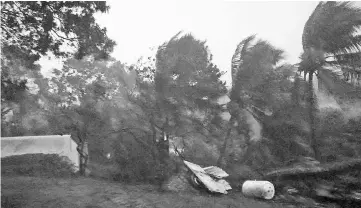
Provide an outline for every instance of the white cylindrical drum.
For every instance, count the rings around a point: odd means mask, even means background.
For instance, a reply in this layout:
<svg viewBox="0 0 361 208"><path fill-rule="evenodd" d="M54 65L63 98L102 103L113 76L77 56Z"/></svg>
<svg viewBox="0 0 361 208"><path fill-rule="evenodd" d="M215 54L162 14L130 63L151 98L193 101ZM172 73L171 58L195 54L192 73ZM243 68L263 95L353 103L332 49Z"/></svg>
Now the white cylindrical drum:
<svg viewBox="0 0 361 208"><path fill-rule="evenodd" d="M271 182L265 181L253 181L247 180L249 181L245 181L242 186L242 193L247 196L249 196L267 199L271 199L274 197L275 191L274 186Z"/></svg>

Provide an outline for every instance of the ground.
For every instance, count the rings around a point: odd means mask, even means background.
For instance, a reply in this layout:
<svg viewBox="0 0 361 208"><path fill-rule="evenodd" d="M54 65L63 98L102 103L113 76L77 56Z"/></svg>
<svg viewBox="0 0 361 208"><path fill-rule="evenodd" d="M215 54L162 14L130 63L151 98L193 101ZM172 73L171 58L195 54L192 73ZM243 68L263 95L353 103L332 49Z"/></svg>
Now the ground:
<svg viewBox="0 0 361 208"><path fill-rule="evenodd" d="M135 207L144 208L148 207L167 208L167 207L176 208L206 207L215 208L227 207L248 208L269 208L284 207L286 206L270 201L261 201L241 196L240 192L221 196L214 196L204 193L185 193L161 192L157 187L150 185L133 185L111 182L97 179L80 177L72 178L52 178L36 177L14 176L2 176L1 185L1 203L3 208L13 208L17 207L36 208L46 207L61 208L106 208Z"/></svg>

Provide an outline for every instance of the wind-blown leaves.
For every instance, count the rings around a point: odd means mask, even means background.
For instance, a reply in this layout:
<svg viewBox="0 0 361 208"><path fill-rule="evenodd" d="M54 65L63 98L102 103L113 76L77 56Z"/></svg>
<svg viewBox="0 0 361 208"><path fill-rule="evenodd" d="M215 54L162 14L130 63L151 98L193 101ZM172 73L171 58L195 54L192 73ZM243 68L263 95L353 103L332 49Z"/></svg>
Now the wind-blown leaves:
<svg viewBox="0 0 361 208"><path fill-rule="evenodd" d="M302 42L304 50L311 47L322 50L327 53L336 54L347 53L351 51L360 51L361 41L360 36L356 34L360 28L361 24L361 9L355 6L350 2L337 2L329 1L327 2L320 2L306 23L305 26L302 38Z"/></svg>
<svg viewBox="0 0 361 208"><path fill-rule="evenodd" d="M247 103L250 98L262 97L262 95L257 95L257 91L263 94L270 89L270 84L273 83L266 80L273 79L276 71L276 64L283 59L283 50L277 49L266 41L258 40L255 44L251 45L251 42L256 38L255 34L244 39L238 46L232 60L232 86L231 99L237 102L242 100L242 103Z"/></svg>
<svg viewBox="0 0 361 208"><path fill-rule="evenodd" d="M320 74L319 78L325 78L324 82L331 86L330 82L332 78L335 83L346 82L341 85L348 85L345 78L350 74L355 77L359 76L361 64L361 55L360 51L361 47L361 39L358 33L361 27L361 9L353 5L353 2L320 2L308 20L305 26L302 38L304 50L300 67L301 71L311 72L320 70ZM349 87L341 87L345 93L348 93L344 90L347 88L350 92L356 90ZM335 67L340 69L338 70L330 70ZM344 72L344 76L338 72L342 71ZM332 92L332 87L328 89ZM327 65L330 65L334 67L325 66Z"/></svg>
<svg viewBox="0 0 361 208"><path fill-rule="evenodd" d="M320 40L324 41L324 49L327 49L334 48L326 51L337 51L338 47L331 47L339 45L340 40L336 38L345 37L350 38L360 25L360 10L352 6L351 2L320 2L313 13L310 17L305 26L303 38L303 44L305 48L310 47L322 48L321 43L319 43L319 39ZM339 33L337 36L337 32Z"/></svg>
<svg viewBox="0 0 361 208"><path fill-rule="evenodd" d="M324 67L318 70L318 76L321 81L321 82L326 89L334 95L336 95L343 98L348 98L348 99L352 98L357 99L355 98L361 99L361 89L360 87L356 87L352 84L347 82L343 79L342 74L341 76L331 70L332 67Z"/></svg>
<svg viewBox="0 0 361 208"><path fill-rule="evenodd" d="M232 143L231 139L232 131L235 127L239 135L243 135L247 149L242 157L243 162L252 157L252 153L256 147L254 145L258 143L263 137L261 130L264 123L272 115L274 110L278 109L286 101L291 97L288 92L291 88L290 79L296 71L292 65L284 65L280 66L276 65L283 59L283 50L276 48L268 42L263 40L258 40L254 43L252 42L256 39L256 35L251 35L240 42L237 47L231 61L232 71L232 88L230 94L230 101L227 105L227 109L231 116L228 122L228 128L223 145L220 150L220 156L218 160L218 165L224 165L224 160L226 156L226 150L229 143ZM257 153L253 159L258 160L263 160L263 153ZM262 152L267 150L259 150Z"/></svg>
<svg viewBox="0 0 361 208"><path fill-rule="evenodd" d="M159 96L174 100L170 103L175 103L202 108L206 107L211 100L220 96L220 92L224 92L225 88L218 79L222 75L216 66L211 64L209 51L204 42L197 40L191 35L186 35L179 38L176 35L164 46L159 48L157 55L155 82L155 88Z"/></svg>
<svg viewBox="0 0 361 208"><path fill-rule="evenodd" d="M232 81L232 85L234 84L239 68L242 63L242 59L245 55L252 40L253 41L255 39L256 35L251 35L243 40L238 44L236 49L232 57L231 63Z"/></svg>
<svg viewBox="0 0 361 208"><path fill-rule="evenodd" d="M93 15L97 12L105 13L109 10L109 6L104 2L85 2L81 1L75 2L34 2L24 2L9 1L5 2L1 2L1 23L2 35L1 37L2 47L15 48L19 49L18 56L25 56L32 62L37 61L41 55L45 55L49 51L58 57L64 57L73 54L60 49L63 44L72 47L76 50L75 57L80 59L87 55L93 55L97 58L101 59L108 58L113 49L115 42L108 37L106 29L101 27L96 23Z"/></svg>
<svg viewBox="0 0 361 208"><path fill-rule="evenodd" d="M317 6L305 25L302 37L302 42L304 51L301 58L300 70L309 74L309 88L309 119L311 130L310 136L313 150L314 150L316 159L320 159L320 156L316 139L315 114L317 110L313 90L313 77L314 73L318 73L320 79L324 79L325 84L323 86L329 87L329 91L337 83L340 88L333 88L340 94L349 94L345 91L353 91L342 78L337 74L336 70L329 70L333 68L327 67L328 62L334 65L338 65L340 69L344 66L348 67L357 63L352 59L360 53L361 39L358 33L361 26L361 9L348 2L330 2L320 2ZM330 62L327 58L334 58ZM340 81L344 83L340 85ZM354 53L351 55L347 54Z"/></svg>

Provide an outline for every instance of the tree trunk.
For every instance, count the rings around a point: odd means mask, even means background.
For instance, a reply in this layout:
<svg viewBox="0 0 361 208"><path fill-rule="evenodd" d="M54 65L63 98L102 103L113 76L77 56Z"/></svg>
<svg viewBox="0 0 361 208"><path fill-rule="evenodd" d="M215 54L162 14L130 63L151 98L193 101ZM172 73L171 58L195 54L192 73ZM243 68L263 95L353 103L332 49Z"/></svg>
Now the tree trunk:
<svg viewBox="0 0 361 208"><path fill-rule="evenodd" d="M162 127L162 131L157 145L159 154L159 158L162 163L166 163L168 160L170 155L169 154L169 134L167 133L169 129L168 118L166 118L166 120Z"/></svg>
<svg viewBox="0 0 361 208"><path fill-rule="evenodd" d="M80 148L77 149L80 156L80 158L79 171L80 175L84 176L86 175L86 171L88 160L88 153L84 153L86 152L84 151L86 143L85 142L81 142L80 144Z"/></svg>
<svg viewBox="0 0 361 208"><path fill-rule="evenodd" d="M306 81L307 74L308 73L304 72L304 81Z"/></svg>
<svg viewBox="0 0 361 208"><path fill-rule="evenodd" d="M245 151L243 150L244 152L240 161L238 162L241 164L245 164L248 160L249 159L251 154L254 150L254 146L252 144L250 140L250 136L249 138L248 134L245 134L247 140L246 141L246 147Z"/></svg>
<svg viewBox="0 0 361 208"><path fill-rule="evenodd" d="M164 163L168 161L169 157L169 141L167 137L168 135L164 132L163 132L161 137L158 143L158 150L160 154L159 153L160 159L159 157L160 161Z"/></svg>
<svg viewBox="0 0 361 208"><path fill-rule="evenodd" d="M78 145L77 150L79 154L79 172L81 176L85 176L86 175L86 171L88 159L88 151L84 151L86 143L85 141L86 135L85 129L81 128L82 129L78 129L77 134L77 138L78 136L79 141Z"/></svg>
<svg viewBox="0 0 361 208"><path fill-rule="evenodd" d="M233 126L233 119L231 116L229 123L229 127L227 131L227 132L222 148L220 150L220 155L217 162L217 166L221 167L222 169L224 165L224 161L227 147L228 143L228 141L229 141Z"/></svg>
<svg viewBox="0 0 361 208"><path fill-rule="evenodd" d="M157 137L157 132L155 127L153 123L151 123L152 135L152 140L153 144L156 144L157 141L155 140L157 140L156 135Z"/></svg>
<svg viewBox="0 0 361 208"><path fill-rule="evenodd" d="M298 107L299 107L301 102L300 85L300 80L301 78L297 75L295 79L295 81L293 85L291 93L293 104Z"/></svg>
<svg viewBox="0 0 361 208"><path fill-rule="evenodd" d="M315 121L316 101L314 97L313 80L313 72L309 72L309 79L308 81L309 85L308 89L309 93L309 113L310 131L310 143L312 148L314 152L315 159L318 160L320 159L318 150L317 146L316 135L316 126Z"/></svg>

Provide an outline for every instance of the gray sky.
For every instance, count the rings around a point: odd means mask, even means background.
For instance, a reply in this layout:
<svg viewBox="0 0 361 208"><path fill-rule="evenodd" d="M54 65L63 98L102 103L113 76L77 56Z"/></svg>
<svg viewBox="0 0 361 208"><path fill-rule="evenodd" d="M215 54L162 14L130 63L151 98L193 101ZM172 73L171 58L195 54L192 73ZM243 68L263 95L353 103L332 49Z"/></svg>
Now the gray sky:
<svg viewBox="0 0 361 208"><path fill-rule="evenodd" d="M117 0L108 1L111 7L109 13L96 15L97 20L101 26L107 27L108 35L118 43L112 55L118 60L131 64L135 63L139 57L149 53L151 47L156 47L168 40L179 31L190 32L198 39L206 40L214 58L214 62L223 71L228 71L230 67L230 61L237 44L246 37L252 34L258 34L258 38L266 39L275 46L281 48L286 51L286 61L293 64L298 62L298 58L302 50L301 38L304 25L318 3L317 1L263 1L215 0ZM222 78L226 81L230 79L230 72ZM53 61L44 61L51 65L55 66ZM356 4L361 5L360 1Z"/></svg>
<svg viewBox="0 0 361 208"><path fill-rule="evenodd" d="M195 0L135 0L131 1L109 1L111 8L109 13L96 16L102 26L107 26L109 36L117 42L113 55L118 60L129 63L133 63L151 47L157 46L168 40L179 31L190 32L198 39L206 40L214 58L214 63L218 65L221 70L226 71L230 70L230 61L237 44L246 37L254 33L278 47L286 50L286 60L292 64L298 62L298 58L302 50L301 37L305 23L316 6L318 2L314 1L258 1L254 2L248 1ZM228 80L230 75L228 72L223 79Z"/></svg>

